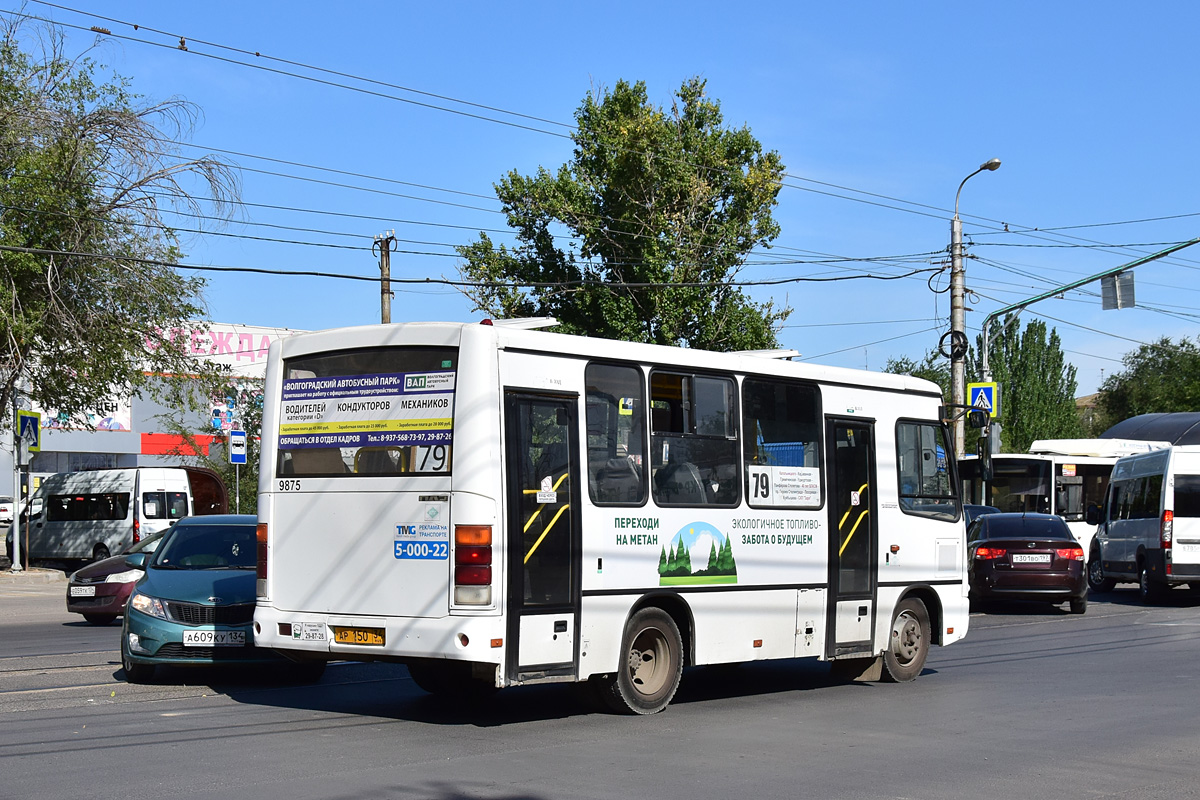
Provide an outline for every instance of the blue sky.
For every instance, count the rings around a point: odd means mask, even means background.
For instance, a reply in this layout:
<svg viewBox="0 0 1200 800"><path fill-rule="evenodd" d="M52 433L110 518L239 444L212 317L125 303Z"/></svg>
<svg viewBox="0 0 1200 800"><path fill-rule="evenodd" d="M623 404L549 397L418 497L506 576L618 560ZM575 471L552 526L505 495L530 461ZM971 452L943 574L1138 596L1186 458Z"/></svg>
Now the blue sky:
<svg viewBox="0 0 1200 800"><path fill-rule="evenodd" d="M955 194L960 181L988 158L1002 158L1001 169L972 177L962 192L972 335L987 312L1200 235L1200 160L1194 158L1200 69L1193 41L1200 10L1190 3L640 3L463 3L159 2L66 0L57 7L30 1L24 11L71 25L111 29L91 53L152 99L182 96L204 110L192 144L246 155L227 156L241 166L325 182L244 171L241 213L217 233L184 234L185 263L379 276L371 238L391 228L402 241L391 262L394 278L458 277L451 245L470 242L480 229L504 229L491 186L505 172L555 168L570 158L570 140L396 100L403 98L562 133L568 129L361 81L365 78L569 124L588 90L642 79L660 104L689 76L703 76L731 126L748 125L765 147L779 151L789 175L775 214L783 230L774 250L744 268L742 279L864 274L893 275L944 261ZM750 293L794 307L779 340L817 363L881 369L890 356L922 356L948 327L947 273L883 282L796 283ZM1077 292L1033 306L1059 333L1079 376L1079 394L1091 392L1138 342L1197 335L1199 247L1136 270L1138 309L1101 312L1098 297ZM379 321L379 286L367 282L206 272L209 315L219 321L310 330ZM451 287L396 285L393 320L479 319L466 299ZM876 263L800 263L828 257L913 257ZM69 51L92 46L96 34L70 29ZM217 46L297 62L290 66ZM305 75L345 86L321 84L283 73Z"/></svg>

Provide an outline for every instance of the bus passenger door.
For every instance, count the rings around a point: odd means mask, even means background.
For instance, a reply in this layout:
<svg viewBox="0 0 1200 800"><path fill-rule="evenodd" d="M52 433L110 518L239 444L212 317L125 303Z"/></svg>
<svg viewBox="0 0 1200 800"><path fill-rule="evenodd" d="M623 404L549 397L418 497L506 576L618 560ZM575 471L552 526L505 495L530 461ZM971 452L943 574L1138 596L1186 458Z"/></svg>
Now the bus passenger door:
<svg viewBox="0 0 1200 800"><path fill-rule="evenodd" d="M507 392L505 400L508 580L508 644L506 670L511 683L558 678L569 679L575 677L579 600L579 474L577 396L544 396Z"/></svg>
<svg viewBox="0 0 1200 800"><path fill-rule="evenodd" d="M877 532L876 493L873 424L869 422L828 419L826 437L830 480L829 497L829 606L827 640L827 657L874 654L873 637L875 613Z"/></svg>

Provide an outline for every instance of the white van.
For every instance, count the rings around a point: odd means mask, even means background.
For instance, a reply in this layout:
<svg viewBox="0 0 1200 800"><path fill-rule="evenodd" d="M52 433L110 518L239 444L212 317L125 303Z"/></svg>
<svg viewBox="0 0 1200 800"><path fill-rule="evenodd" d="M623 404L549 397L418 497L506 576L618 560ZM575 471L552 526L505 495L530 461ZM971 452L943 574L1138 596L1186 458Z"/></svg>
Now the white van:
<svg viewBox="0 0 1200 800"><path fill-rule="evenodd" d="M1200 446L1173 446L1166 449L1124 457L1115 462L1103 508L1099 509L1099 525L1089 557L1089 586L1096 591L1108 591L1118 581L1138 581L1143 600L1155 600L1167 589L1183 583L1200 590Z"/></svg>
<svg viewBox="0 0 1200 800"><path fill-rule="evenodd" d="M141 538L166 528L183 516L228 513L227 491L219 475L212 470L200 467L144 467L55 474L46 478L30 500L28 514L23 511L14 529L22 538L22 553L26 550L26 529L30 559L102 559L121 552ZM8 550L12 551L10 531Z"/></svg>

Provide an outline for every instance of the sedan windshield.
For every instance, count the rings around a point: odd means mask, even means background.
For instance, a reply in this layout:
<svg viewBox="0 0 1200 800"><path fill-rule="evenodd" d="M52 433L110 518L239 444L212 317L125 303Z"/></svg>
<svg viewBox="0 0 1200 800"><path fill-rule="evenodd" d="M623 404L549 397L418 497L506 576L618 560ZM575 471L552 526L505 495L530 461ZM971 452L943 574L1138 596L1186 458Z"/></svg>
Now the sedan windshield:
<svg viewBox="0 0 1200 800"><path fill-rule="evenodd" d="M159 548L152 565L159 568L176 569L254 569L256 565L256 548L255 527L249 525L177 524Z"/></svg>

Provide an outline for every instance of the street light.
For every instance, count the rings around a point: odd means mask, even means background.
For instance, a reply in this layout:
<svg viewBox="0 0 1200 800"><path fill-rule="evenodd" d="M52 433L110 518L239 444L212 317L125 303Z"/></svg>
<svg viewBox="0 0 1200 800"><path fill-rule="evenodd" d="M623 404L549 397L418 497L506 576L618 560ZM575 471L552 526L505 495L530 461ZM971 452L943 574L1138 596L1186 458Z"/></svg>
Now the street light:
<svg viewBox="0 0 1200 800"><path fill-rule="evenodd" d="M958 212L959 200L963 187L970 178L983 171L994 171L1000 167L1002 161L993 157L963 179L958 188L955 200L954 214L951 225L951 256L952 262L951 285L951 335L950 342L952 403L957 414L965 403L965 359L968 342L965 331L965 310L964 306L965 284L965 274L962 255L962 227ZM964 456L964 418L959 414L956 419L954 431L956 454L959 459Z"/></svg>

